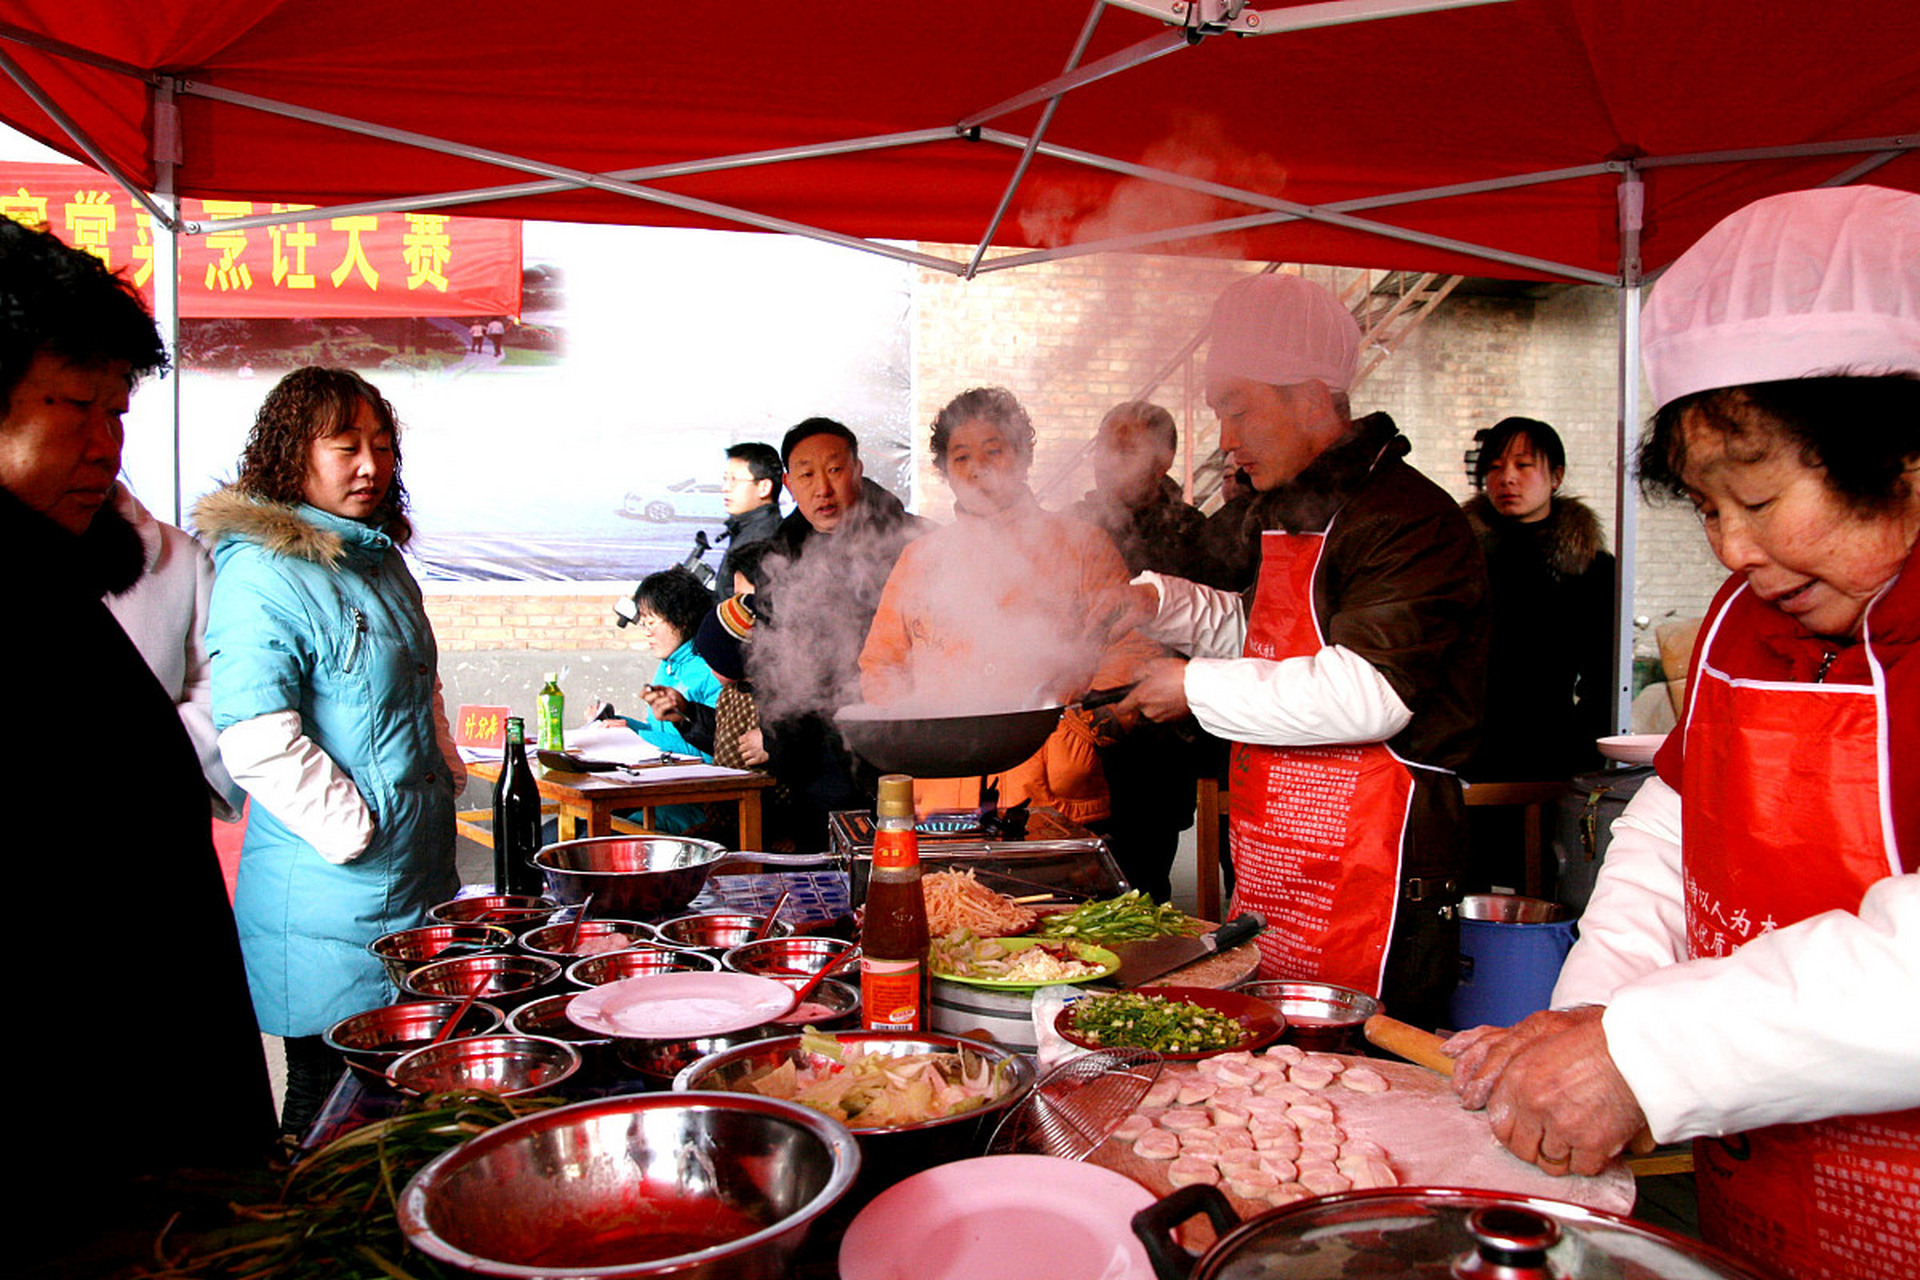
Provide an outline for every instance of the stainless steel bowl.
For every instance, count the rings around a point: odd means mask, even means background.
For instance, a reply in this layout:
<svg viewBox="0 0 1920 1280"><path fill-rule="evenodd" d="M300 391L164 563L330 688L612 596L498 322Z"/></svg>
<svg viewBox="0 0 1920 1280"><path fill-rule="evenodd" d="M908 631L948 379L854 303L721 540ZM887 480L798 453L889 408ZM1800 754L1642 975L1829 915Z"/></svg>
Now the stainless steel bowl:
<svg viewBox="0 0 1920 1280"><path fill-rule="evenodd" d="M582 1059L576 1047L556 1040L522 1035L493 1035L441 1042L401 1056L387 1071L387 1080L402 1091L424 1095L450 1090L471 1089L510 1097L548 1093L578 1072Z"/></svg>
<svg viewBox="0 0 1920 1280"><path fill-rule="evenodd" d="M612 836L561 842L543 848L532 859L545 877L548 894L567 904L581 903L591 894L598 909L629 918L657 917L682 910L701 889L714 866L728 855L724 847L710 841L664 836Z"/></svg>
<svg viewBox="0 0 1920 1280"><path fill-rule="evenodd" d="M809 976L819 972L854 950L854 944L835 938L795 935L748 942L728 948L721 957L723 967L734 971L762 976L781 977L797 974Z"/></svg>
<svg viewBox="0 0 1920 1280"><path fill-rule="evenodd" d="M512 948L515 936L511 930L498 925L435 923L381 935L367 946L368 951L382 961L393 984L399 987L411 972L440 957L451 948L454 954L448 957Z"/></svg>
<svg viewBox="0 0 1920 1280"><path fill-rule="evenodd" d="M479 983L479 994L503 1010L512 1009L542 994L560 979L561 967L557 962L537 956L509 953L494 953L431 963L413 972L402 985L403 991L416 998L465 998Z"/></svg>
<svg viewBox="0 0 1920 1280"><path fill-rule="evenodd" d="M520 1006L507 1015L504 1028L508 1033L557 1040L573 1045L582 1055L580 1081L599 1081L613 1074L618 1062L613 1039L588 1030L572 1022L567 1016L567 1006L580 994L574 990L541 997Z"/></svg>
<svg viewBox="0 0 1920 1280"><path fill-rule="evenodd" d="M1364 1048L1363 1026L1368 1018L1381 1011L1379 1000L1357 990L1331 984L1290 980L1259 980L1240 984L1235 990L1270 1003L1281 1012L1286 1022L1281 1041L1324 1052L1357 1052Z"/></svg>
<svg viewBox="0 0 1920 1280"><path fill-rule="evenodd" d="M575 949L571 951L560 950L567 942L574 929L573 921L538 926L520 935L519 946L525 952L554 960L564 967L583 957L627 948L639 944L654 944L659 937L653 926L639 921L595 918L580 923ZM583 951L579 947L616 936L625 939L610 947L603 944L590 951Z"/></svg>
<svg viewBox="0 0 1920 1280"><path fill-rule="evenodd" d="M859 990L836 979L826 979L817 984L804 1003L770 1025L789 1033L810 1026L820 1030L843 1030L855 1027L860 1023L861 1001ZM809 980L793 976L766 975L797 989Z"/></svg>
<svg viewBox="0 0 1920 1280"><path fill-rule="evenodd" d="M429 1044L464 1001L426 1000L393 1004L357 1013L337 1022L323 1034L324 1043L343 1055L349 1065L366 1080L384 1083L386 1070L403 1055ZM478 1000L469 1007L449 1038L459 1038L488 1034L501 1028L505 1017L499 1008Z"/></svg>
<svg viewBox="0 0 1920 1280"><path fill-rule="evenodd" d="M765 926L769 938L783 938L794 934L793 925L776 919L769 928L766 916L735 912L712 912L681 916L667 920L656 926L664 945L695 948L719 953L753 941Z"/></svg>
<svg viewBox="0 0 1920 1280"><path fill-rule="evenodd" d="M516 934L548 922L562 904L551 897L501 894L486 894L459 898L435 905L427 912L431 921L449 923L486 923L507 928Z"/></svg>
<svg viewBox="0 0 1920 1280"><path fill-rule="evenodd" d="M969 1050L1007 1068L1011 1083L1003 1096L980 1108L955 1116L902 1126L877 1127L849 1126L861 1143L868 1178L884 1186L933 1165L982 1154L999 1119L1030 1092L1036 1075L1032 1059L997 1045L942 1033L898 1034L886 1032L847 1031L835 1034L842 1044L861 1043L869 1052L878 1051L896 1057L919 1053ZM713 1054L682 1070L674 1079L674 1090L729 1091L744 1088L743 1081L786 1062L805 1063L801 1035L787 1035L754 1042Z"/></svg>
<svg viewBox="0 0 1920 1280"><path fill-rule="evenodd" d="M777 1280L789 1274L791 1260L814 1221L847 1194L860 1167L860 1151L846 1128L795 1104L737 1094L676 1093L621 1096L541 1112L487 1131L429 1163L407 1184L396 1207L400 1225L413 1246L435 1259L472 1274L540 1279L589 1276L602 1280L630 1280L671 1275L678 1280Z"/></svg>
<svg viewBox="0 0 1920 1280"><path fill-rule="evenodd" d="M770 1023L723 1035L680 1041L652 1040L622 1040L616 1043L616 1055L623 1066L638 1074L651 1089L670 1090L676 1077L683 1070L706 1057L747 1044L785 1034L786 1028Z"/></svg>
<svg viewBox="0 0 1920 1280"><path fill-rule="evenodd" d="M696 951L671 949L663 946L645 945L576 960L565 971L566 980L575 986L592 987L627 978L673 972L703 972L718 971L721 965L716 957Z"/></svg>

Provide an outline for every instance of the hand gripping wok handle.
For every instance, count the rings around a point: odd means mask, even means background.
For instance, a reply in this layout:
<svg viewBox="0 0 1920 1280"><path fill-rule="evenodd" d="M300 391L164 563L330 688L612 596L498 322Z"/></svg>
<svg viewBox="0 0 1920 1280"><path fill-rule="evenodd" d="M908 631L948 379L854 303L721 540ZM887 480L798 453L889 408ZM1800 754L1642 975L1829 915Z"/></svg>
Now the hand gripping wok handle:
<svg viewBox="0 0 1920 1280"><path fill-rule="evenodd" d="M1431 1033L1384 1015L1374 1015L1364 1024L1364 1033L1369 1042L1398 1056L1450 1078L1453 1073L1454 1060L1441 1051L1442 1039ZM1634 1155L1646 1155L1655 1149L1655 1143L1649 1130L1643 1128L1629 1143L1629 1152Z"/></svg>

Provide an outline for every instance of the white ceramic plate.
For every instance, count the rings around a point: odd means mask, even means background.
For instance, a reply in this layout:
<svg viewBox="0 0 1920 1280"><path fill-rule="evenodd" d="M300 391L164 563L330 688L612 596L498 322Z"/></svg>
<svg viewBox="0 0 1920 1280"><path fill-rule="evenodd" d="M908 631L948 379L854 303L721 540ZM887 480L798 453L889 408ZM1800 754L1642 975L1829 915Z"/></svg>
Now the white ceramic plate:
<svg viewBox="0 0 1920 1280"><path fill-rule="evenodd" d="M1641 734L1603 737L1596 740L1596 746L1604 757L1617 762L1635 765L1649 765L1653 763L1654 756L1665 739L1666 734Z"/></svg>
<svg viewBox="0 0 1920 1280"><path fill-rule="evenodd" d="M770 978L723 972L649 974L604 984L578 996L567 1006L567 1015L576 1025L601 1035L632 1039L693 1039L725 1034L770 1022L789 1012L795 1003L795 989Z"/></svg>
<svg viewBox="0 0 1920 1280"><path fill-rule="evenodd" d="M1045 1276L1052 1280L1121 1280L1152 1275L1151 1265L1129 1226L1133 1214L1153 1203L1153 1195L1129 1178L1098 1166L1040 1155L1003 1155L957 1161L919 1173L885 1191L857 1215L844 1236L838 1260L842 1280L981 1280L994 1277Z"/></svg>

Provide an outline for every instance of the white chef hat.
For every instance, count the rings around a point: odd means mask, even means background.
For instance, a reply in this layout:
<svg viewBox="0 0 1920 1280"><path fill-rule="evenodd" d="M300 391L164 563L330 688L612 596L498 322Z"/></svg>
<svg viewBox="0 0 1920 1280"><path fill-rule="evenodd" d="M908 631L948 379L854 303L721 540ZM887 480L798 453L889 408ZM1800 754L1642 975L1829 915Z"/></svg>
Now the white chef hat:
<svg viewBox="0 0 1920 1280"><path fill-rule="evenodd" d="M1300 277L1286 274L1261 274L1242 279L1229 286L1214 304L1205 377L1240 377L1280 386L1316 380L1341 393L1350 389L1355 375L1361 334L1352 316L1329 291Z"/></svg>
<svg viewBox="0 0 1920 1280"><path fill-rule="evenodd" d="M1920 372L1920 196L1870 185L1792 192L1756 201L1724 219L1677 259L1655 286L1643 316L1641 356L1656 406L1705 390L1816 375Z"/></svg>

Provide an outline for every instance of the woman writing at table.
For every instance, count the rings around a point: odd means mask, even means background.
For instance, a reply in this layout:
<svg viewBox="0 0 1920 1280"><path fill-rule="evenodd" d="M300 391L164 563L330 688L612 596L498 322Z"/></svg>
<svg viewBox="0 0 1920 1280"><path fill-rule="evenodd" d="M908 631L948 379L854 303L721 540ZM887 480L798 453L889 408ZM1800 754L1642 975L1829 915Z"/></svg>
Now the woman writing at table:
<svg viewBox="0 0 1920 1280"><path fill-rule="evenodd" d="M1550 1010L1507 1030L1480 1027L1452 1039L1456 1087L1469 1105L1486 1104L1496 1137L1551 1172L1593 1172L1644 1127L1660 1142L1694 1137L1703 1235L1771 1275L1910 1277L1920 1272L1913 1212L1920 1186L1920 644L1920 197L1870 187L1793 193L1761 201L1727 219L1678 260L1651 294L1642 355L1660 409L1641 452L1642 484L1683 494L1698 508L1713 550L1733 573L1709 609L1690 671L1685 715L1656 760L1657 772L1624 813Z"/></svg>
<svg viewBox="0 0 1920 1280"><path fill-rule="evenodd" d="M215 724L227 768L253 799L233 904L261 1030L286 1038L288 1074L282 1128L299 1133L316 1113L341 1066L321 1037L333 1021L392 999L392 987L365 945L383 933L424 924L428 907L455 894L454 801L465 780L442 707L434 639L418 586L399 553L412 532L399 471L398 425L391 406L375 388L348 369L303 368L288 375L266 397L243 450L237 481L201 500L194 515L217 567L208 624Z"/></svg>

